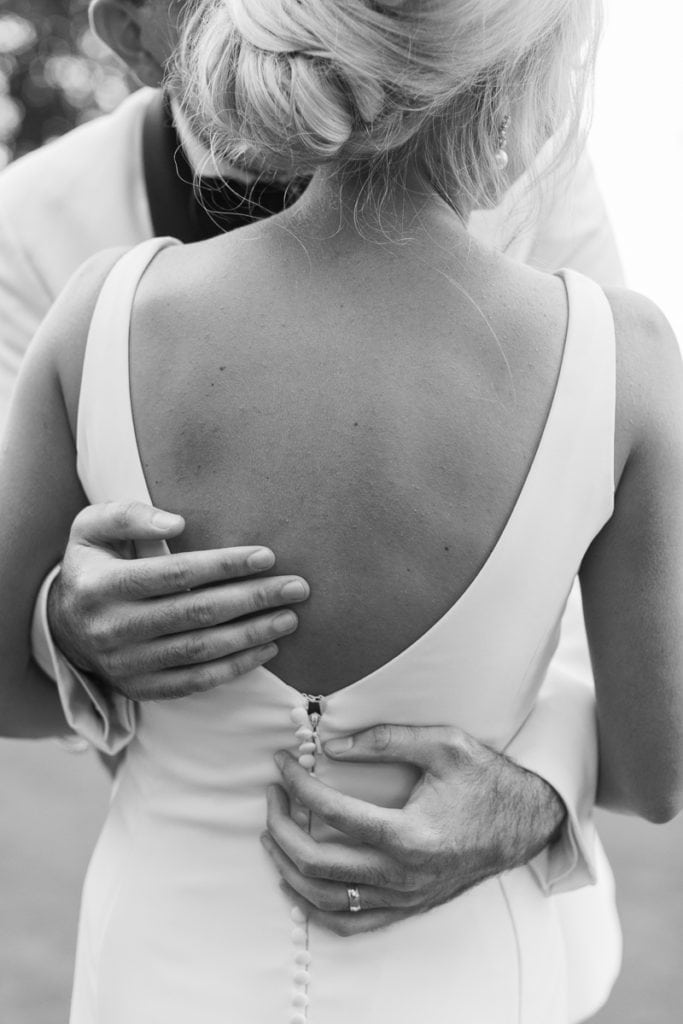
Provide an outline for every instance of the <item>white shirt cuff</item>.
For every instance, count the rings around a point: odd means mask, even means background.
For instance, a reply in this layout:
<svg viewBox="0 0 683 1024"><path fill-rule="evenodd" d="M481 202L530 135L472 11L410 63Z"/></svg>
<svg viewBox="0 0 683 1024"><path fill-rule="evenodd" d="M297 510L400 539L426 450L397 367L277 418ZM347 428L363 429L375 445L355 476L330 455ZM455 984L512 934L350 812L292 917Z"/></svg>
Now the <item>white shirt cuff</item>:
<svg viewBox="0 0 683 1024"><path fill-rule="evenodd" d="M539 776L553 787L566 807L566 818L559 837L531 861L529 866L545 894L568 892L596 882L595 854L596 834L593 815L597 777L597 730L595 722L594 697L590 688L567 679L555 686L551 697L540 698L534 711L504 752L527 770Z"/></svg>
<svg viewBox="0 0 683 1024"><path fill-rule="evenodd" d="M573 891L587 885L594 885L597 880L595 868L595 851L596 831L592 820L581 823L568 805L567 816L560 835L556 841L548 846L529 862L529 866L543 892L547 895Z"/></svg>
<svg viewBox="0 0 683 1024"><path fill-rule="evenodd" d="M58 565L44 580L36 600L31 630L32 655L40 667L56 684L66 720L73 731L102 752L111 755L119 754L133 738L135 731L135 706L132 701L114 692L101 689L92 677L74 667L59 650L55 644L50 631L47 608L49 590L60 569Z"/></svg>

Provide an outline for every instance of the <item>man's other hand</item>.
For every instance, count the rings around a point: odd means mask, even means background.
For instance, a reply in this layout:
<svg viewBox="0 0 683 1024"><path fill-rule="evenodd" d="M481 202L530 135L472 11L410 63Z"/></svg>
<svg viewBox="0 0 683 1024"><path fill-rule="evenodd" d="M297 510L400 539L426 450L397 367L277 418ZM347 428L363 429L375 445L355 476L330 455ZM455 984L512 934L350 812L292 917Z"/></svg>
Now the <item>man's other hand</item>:
<svg viewBox="0 0 683 1024"><path fill-rule="evenodd" d="M350 935L383 927L451 900L485 879L528 862L555 838L567 812L561 800L550 784L456 728L383 725L325 745L324 752L338 760L365 762L400 762L416 766L422 773L403 809L384 808L337 792L308 773L289 752L280 751L276 757L284 784L269 790L267 829L262 838L290 897L311 920L338 934ZM290 812L291 804L301 805L354 843L317 841L296 823ZM350 912L348 886L358 887L361 912Z"/></svg>
<svg viewBox="0 0 683 1024"><path fill-rule="evenodd" d="M49 592L48 609L50 628L57 646L75 667L97 675L99 682L136 701L169 699L211 689L269 661L278 652L274 641L297 630L297 614L285 607L308 598L309 585L298 576L254 576L272 568L276 557L264 547L238 547L135 559L134 541L166 541L183 533L183 518L137 502L93 505L83 510L74 522L59 574Z"/></svg>

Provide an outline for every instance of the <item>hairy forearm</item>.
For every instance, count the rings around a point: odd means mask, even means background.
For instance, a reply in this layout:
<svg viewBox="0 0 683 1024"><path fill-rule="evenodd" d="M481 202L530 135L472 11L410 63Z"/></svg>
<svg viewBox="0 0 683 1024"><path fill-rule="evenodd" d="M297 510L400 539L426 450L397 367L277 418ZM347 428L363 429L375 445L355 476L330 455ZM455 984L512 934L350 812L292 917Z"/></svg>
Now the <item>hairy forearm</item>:
<svg viewBox="0 0 683 1024"><path fill-rule="evenodd" d="M566 809L562 800L552 786L539 776L525 769L503 754L498 764L497 772L491 775L490 805L492 817L487 822L487 816L483 815L473 822L478 836L478 846L484 857L493 854L495 858L490 866L496 873L525 864L558 838L566 817Z"/></svg>
<svg viewBox="0 0 683 1024"><path fill-rule="evenodd" d="M550 783L538 776L523 769L526 779L525 791L516 810L515 818L520 845L522 849L525 863L543 849L557 840L565 822L567 814L565 804Z"/></svg>

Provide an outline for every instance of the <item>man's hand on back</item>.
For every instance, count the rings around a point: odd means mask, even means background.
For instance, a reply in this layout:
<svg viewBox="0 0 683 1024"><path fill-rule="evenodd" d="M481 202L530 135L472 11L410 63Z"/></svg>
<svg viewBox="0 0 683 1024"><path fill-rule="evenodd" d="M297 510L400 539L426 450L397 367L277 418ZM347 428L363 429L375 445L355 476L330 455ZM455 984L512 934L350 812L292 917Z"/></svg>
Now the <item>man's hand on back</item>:
<svg viewBox="0 0 683 1024"><path fill-rule="evenodd" d="M94 674L100 683L125 696L138 701L168 699L203 691L227 682L271 659L278 652L274 641L298 628L296 614L286 606L306 600L310 591L306 582L297 576L252 577L273 567L275 555L264 547L239 547L135 559L133 541L172 539L184 531L183 518L140 504L109 503L85 508L75 520L60 571L49 593L48 612L50 627L57 646L75 667Z"/></svg>

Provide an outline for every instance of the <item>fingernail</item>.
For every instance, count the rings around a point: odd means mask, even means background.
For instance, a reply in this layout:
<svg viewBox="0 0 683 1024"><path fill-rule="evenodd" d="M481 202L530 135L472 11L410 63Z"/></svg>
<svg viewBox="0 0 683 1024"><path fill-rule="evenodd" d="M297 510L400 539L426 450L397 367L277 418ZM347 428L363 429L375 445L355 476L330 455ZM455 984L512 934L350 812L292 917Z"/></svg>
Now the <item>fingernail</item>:
<svg viewBox="0 0 683 1024"><path fill-rule="evenodd" d="M277 751L274 756L275 763L277 764L278 768L282 769L285 763L286 757L285 753L282 751Z"/></svg>
<svg viewBox="0 0 683 1024"><path fill-rule="evenodd" d="M273 566L275 559L273 552L267 549L263 548L251 554L247 559L247 566L252 569L257 570L265 570Z"/></svg>
<svg viewBox="0 0 683 1024"><path fill-rule="evenodd" d="M175 514L162 511L156 511L151 520L152 526L160 531L165 531L177 527L183 518Z"/></svg>
<svg viewBox="0 0 683 1024"><path fill-rule="evenodd" d="M307 597L309 593L309 587L302 581L290 581L283 586L281 592L282 596L287 600L299 600Z"/></svg>
<svg viewBox="0 0 683 1024"><path fill-rule="evenodd" d="M343 737L341 738L337 738L327 741L324 745L325 752L334 756L340 754L344 753L351 749L353 745L353 737Z"/></svg>
<svg viewBox="0 0 683 1024"><path fill-rule="evenodd" d="M291 612L283 612L274 617L273 625L276 630L281 633L290 632L296 628L298 621L297 616Z"/></svg>
<svg viewBox="0 0 683 1024"><path fill-rule="evenodd" d="M264 662L274 657L279 653L279 649L277 645L272 643L262 647L258 652L258 657L261 662Z"/></svg>

